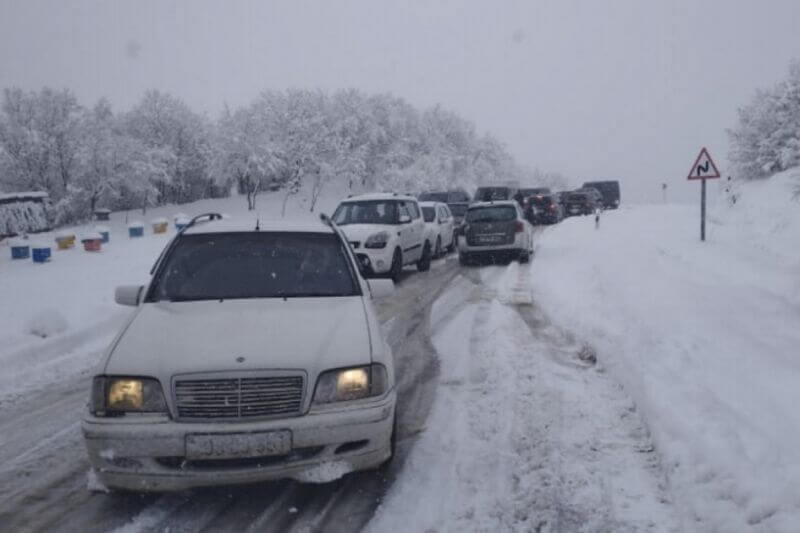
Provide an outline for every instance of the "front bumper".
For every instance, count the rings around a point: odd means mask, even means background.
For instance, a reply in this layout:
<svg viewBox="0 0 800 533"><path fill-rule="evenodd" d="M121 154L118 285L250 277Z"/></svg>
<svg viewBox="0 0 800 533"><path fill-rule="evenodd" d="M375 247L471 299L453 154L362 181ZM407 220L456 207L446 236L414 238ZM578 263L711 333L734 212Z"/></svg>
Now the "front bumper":
<svg viewBox="0 0 800 533"><path fill-rule="evenodd" d="M391 456L391 436L393 428L396 394L394 390L381 399L352 405L331 407L294 418L247 422L214 422L180 423L163 416L100 418L87 415L81 423L90 461L101 482L110 488L141 491L158 491L181 490L193 487L247 483L291 477L300 481L318 480L328 472L343 473L377 467ZM186 437L191 434L216 434L251 433L289 429L291 433L291 452L285 455L254 458L195 461L186 458Z"/></svg>
<svg viewBox="0 0 800 533"><path fill-rule="evenodd" d="M354 251L357 258L368 273L375 275L386 274L391 270L391 266L393 254L395 247L388 244L385 248L379 249L360 247Z"/></svg>

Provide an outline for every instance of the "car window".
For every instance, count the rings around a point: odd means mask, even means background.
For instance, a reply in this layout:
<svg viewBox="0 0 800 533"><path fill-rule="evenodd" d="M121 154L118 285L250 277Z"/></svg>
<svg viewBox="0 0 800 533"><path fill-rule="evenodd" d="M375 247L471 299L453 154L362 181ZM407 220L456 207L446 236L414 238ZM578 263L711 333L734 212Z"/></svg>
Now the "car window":
<svg viewBox="0 0 800 533"><path fill-rule="evenodd" d="M466 216L466 221L470 223L510 221L517 219L517 210L516 206L507 205L503 206L490 206L468 209Z"/></svg>
<svg viewBox="0 0 800 533"><path fill-rule="evenodd" d="M410 215L412 219L419 219L421 215L419 208L416 202L408 201L410 202L406 202L407 207Z"/></svg>
<svg viewBox="0 0 800 533"><path fill-rule="evenodd" d="M475 201L493 201L509 199L512 195L511 189L507 187L481 187L476 192Z"/></svg>
<svg viewBox="0 0 800 533"><path fill-rule="evenodd" d="M423 206L422 211L425 222L434 222L436 218L435 208L431 207Z"/></svg>
<svg viewBox="0 0 800 533"><path fill-rule="evenodd" d="M148 296L148 301L172 301L217 300L250 298L352 296L360 293L347 255L336 235L319 233L272 232L185 235L181 236L157 272Z"/></svg>
<svg viewBox="0 0 800 533"><path fill-rule="evenodd" d="M418 199L421 201L443 201L441 202L447 201L448 197L448 193L444 192L426 192L419 195Z"/></svg>
<svg viewBox="0 0 800 533"><path fill-rule="evenodd" d="M399 215L399 202L395 201L390 201L378 200L373 201L345 202L339 205L334 214L333 219L336 224L340 226L350 224L397 224Z"/></svg>

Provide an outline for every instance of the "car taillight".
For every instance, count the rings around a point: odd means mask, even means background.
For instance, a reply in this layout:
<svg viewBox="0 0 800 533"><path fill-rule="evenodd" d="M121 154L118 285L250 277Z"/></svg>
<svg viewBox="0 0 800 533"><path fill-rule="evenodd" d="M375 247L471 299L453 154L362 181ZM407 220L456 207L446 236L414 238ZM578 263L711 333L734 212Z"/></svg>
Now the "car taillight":
<svg viewBox="0 0 800 533"><path fill-rule="evenodd" d="M550 209L551 211L555 211L556 210L556 206L554 205L550 205Z"/></svg>
<svg viewBox="0 0 800 533"><path fill-rule="evenodd" d="M524 231L524 226L523 222L519 221L516 221L515 224L515 233L519 233Z"/></svg>

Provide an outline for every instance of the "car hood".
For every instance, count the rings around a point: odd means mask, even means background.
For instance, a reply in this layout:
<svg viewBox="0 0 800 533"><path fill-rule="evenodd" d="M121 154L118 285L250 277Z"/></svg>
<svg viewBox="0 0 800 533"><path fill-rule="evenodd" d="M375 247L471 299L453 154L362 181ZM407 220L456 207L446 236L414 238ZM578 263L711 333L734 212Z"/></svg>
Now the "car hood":
<svg viewBox="0 0 800 533"><path fill-rule="evenodd" d="M394 232L398 231L398 226L393 225L371 224L347 224L349 225L340 226L339 228L345 235L349 241L357 241L362 242L372 235L379 232L384 231L391 235Z"/></svg>
<svg viewBox="0 0 800 533"><path fill-rule="evenodd" d="M107 357L105 374L155 376L166 382L174 375L184 373L252 370L304 370L311 379L326 369L371 363L371 347L364 305L360 296L315 298L280 298L143 304Z"/></svg>

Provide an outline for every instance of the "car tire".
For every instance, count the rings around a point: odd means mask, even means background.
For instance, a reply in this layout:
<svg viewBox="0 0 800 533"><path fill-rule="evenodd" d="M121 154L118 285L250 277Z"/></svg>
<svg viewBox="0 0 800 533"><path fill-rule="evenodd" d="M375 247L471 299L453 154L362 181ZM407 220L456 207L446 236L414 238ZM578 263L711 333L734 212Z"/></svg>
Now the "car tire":
<svg viewBox="0 0 800 533"><path fill-rule="evenodd" d="M459 261L460 266L468 266L470 262L469 257L465 254L459 253L458 257Z"/></svg>
<svg viewBox="0 0 800 533"><path fill-rule="evenodd" d="M394 252L390 269L389 276L394 283L398 283L400 279L403 268L403 264L402 253L399 248L396 248Z"/></svg>
<svg viewBox="0 0 800 533"><path fill-rule="evenodd" d="M519 257L519 262L522 264L528 263L530 260L530 255L531 255L529 251L526 251L522 252L521 250Z"/></svg>
<svg viewBox="0 0 800 533"><path fill-rule="evenodd" d="M447 248L447 253L452 253L455 249L456 248L457 236L455 232L453 232L451 242L450 244Z"/></svg>
<svg viewBox="0 0 800 533"><path fill-rule="evenodd" d="M422 254L417 264L417 268L419 272L425 272L429 270L431 265L431 250L430 243L427 241L424 242Z"/></svg>
<svg viewBox="0 0 800 533"><path fill-rule="evenodd" d="M434 254L434 258L438 258L444 255L441 245L441 237L437 236L436 244Z"/></svg>

